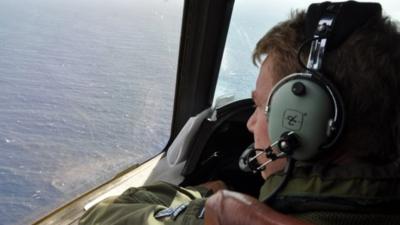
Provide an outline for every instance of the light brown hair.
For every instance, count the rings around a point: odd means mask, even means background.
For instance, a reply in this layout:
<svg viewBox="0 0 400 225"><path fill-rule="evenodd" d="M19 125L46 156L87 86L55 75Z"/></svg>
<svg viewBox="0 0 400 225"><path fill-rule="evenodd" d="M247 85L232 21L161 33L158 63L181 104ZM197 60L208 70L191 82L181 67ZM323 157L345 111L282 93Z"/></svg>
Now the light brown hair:
<svg viewBox="0 0 400 225"><path fill-rule="evenodd" d="M346 124L343 134L339 141L334 147L336 153L345 154L355 160L383 163L390 162L398 158L399 145L400 103L398 99L400 95L400 36L397 25L387 17L372 18L365 24L357 29L336 49L326 53L323 62L322 70L325 75L334 84L341 94L344 101L346 116ZM302 11L292 12L291 18L273 27L257 44L253 54L253 63L259 63L262 55L267 54L273 58L274 81L278 81L291 73L304 71L298 62L297 53L300 46L305 40L305 21L306 13ZM303 53L302 57L304 62L307 55Z"/></svg>

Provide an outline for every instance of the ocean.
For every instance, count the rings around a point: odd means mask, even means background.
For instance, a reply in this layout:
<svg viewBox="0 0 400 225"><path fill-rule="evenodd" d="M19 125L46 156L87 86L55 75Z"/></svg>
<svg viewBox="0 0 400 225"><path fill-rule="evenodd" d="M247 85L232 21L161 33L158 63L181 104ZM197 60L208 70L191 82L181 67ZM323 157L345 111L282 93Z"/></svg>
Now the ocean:
<svg viewBox="0 0 400 225"><path fill-rule="evenodd" d="M168 141L171 122L183 3L177 0L112 0L1 0L0 5L0 216L0 224L28 224L87 191L110 179L121 170L150 158L162 150Z"/></svg>

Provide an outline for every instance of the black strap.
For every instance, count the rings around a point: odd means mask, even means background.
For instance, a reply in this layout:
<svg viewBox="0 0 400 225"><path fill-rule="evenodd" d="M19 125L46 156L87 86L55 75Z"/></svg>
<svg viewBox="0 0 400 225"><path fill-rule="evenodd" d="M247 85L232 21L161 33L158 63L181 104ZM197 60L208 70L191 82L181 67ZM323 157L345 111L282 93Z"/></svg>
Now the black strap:
<svg viewBox="0 0 400 225"><path fill-rule="evenodd" d="M320 19L324 16L335 15L335 20L334 25L330 34L327 50L334 49L344 42L347 37L351 35L352 32L372 18L381 17L382 13L381 5L378 3L361 3L353 1L346 2L339 2L337 3L325 2L318 4L311 4L307 10L306 23L306 39L312 38L317 30L317 26Z"/></svg>

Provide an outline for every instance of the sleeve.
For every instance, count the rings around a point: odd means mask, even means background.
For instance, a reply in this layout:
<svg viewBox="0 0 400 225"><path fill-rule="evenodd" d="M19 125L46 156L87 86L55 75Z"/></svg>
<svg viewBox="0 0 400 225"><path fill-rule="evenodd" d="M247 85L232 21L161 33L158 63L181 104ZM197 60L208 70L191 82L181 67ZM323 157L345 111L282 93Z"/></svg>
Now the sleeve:
<svg viewBox="0 0 400 225"><path fill-rule="evenodd" d="M188 224L199 225L204 223L200 215L205 203L205 198L212 193L207 189L202 187L189 187L185 188L162 182L153 185L136 188L130 188L121 195L117 197L113 197L106 199L94 206L85 213L80 220L79 225L120 225L124 224L141 225L173 225Z"/></svg>

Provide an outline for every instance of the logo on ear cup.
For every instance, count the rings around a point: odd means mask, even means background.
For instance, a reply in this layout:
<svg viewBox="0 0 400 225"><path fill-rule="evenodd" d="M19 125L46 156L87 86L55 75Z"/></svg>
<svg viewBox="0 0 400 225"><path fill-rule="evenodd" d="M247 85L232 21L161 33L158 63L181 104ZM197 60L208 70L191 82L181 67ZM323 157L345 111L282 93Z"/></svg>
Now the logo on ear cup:
<svg viewBox="0 0 400 225"><path fill-rule="evenodd" d="M290 130L296 131L301 129L303 124L303 117L304 113L301 112L296 110L291 109L287 109L284 113L282 120L283 127L284 127Z"/></svg>

